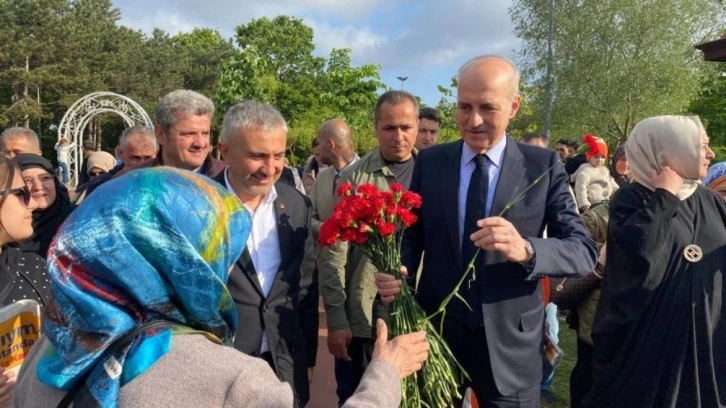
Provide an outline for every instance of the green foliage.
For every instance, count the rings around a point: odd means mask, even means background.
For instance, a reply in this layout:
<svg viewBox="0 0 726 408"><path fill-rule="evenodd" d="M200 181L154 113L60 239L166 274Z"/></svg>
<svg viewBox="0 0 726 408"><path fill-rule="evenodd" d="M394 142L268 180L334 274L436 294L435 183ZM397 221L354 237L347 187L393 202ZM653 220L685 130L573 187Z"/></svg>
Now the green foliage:
<svg viewBox="0 0 726 408"><path fill-rule="evenodd" d="M702 122L706 128L710 139L711 146L716 147L726 148L726 64L710 64L708 73L702 82L701 90L697 97L692 100L689 109L690 112L700 116ZM722 153L721 160L726 159Z"/></svg>
<svg viewBox="0 0 726 408"><path fill-rule="evenodd" d="M231 40L224 40L218 31L205 28L196 28L189 33L181 33L174 37L176 48L180 49L184 62L182 66L182 72L184 79L183 88L195 90L206 95L212 95L219 73L219 65L236 51Z"/></svg>
<svg viewBox="0 0 726 408"><path fill-rule="evenodd" d="M258 19L237 27L235 39L225 40L216 29L199 28L173 36L157 28L149 35L118 25L120 14L110 0L0 0L0 102L0 128L19 125L32 127L41 135L43 146L51 146L56 134L48 129L51 124L58 125L69 107L86 94L98 91L110 91L131 97L152 115L159 98L170 91L181 88L192 89L213 98L217 108L214 127L218 129L225 108L242 99L256 99L273 105L283 113L289 124L289 152L292 163L302 162L310 153L310 146L319 125L327 119L341 118L347 121L353 130L357 145L362 153L374 149L372 114L379 90L383 88L378 65L351 66L350 49L333 50L328 58L314 56L313 30L299 19L287 16ZM113 149L125 124L115 114L102 114L93 119L101 128L102 145L108 152Z"/></svg>
<svg viewBox="0 0 726 408"><path fill-rule="evenodd" d="M455 91L458 85L458 77L453 76L448 87L437 85L437 89L441 93L441 97L435 108L440 115L442 122L440 127L439 142L444 143L456 140L460 138L456 122L456 95Z"/></svg>
<svg viewBox="0 0 726 408"><path fill-rule="evenodd" d="M587 131L600 135L616 143L624 140L636 122L650 116L682 113L697 90L703 64L692 46L703 36L703 27L712 26L712 21L724 21L724 5L708 0L559 0L555 2L554 21L554 50L553 69L554 87L553 134L557 137L574 137ZM547 30L550 14L549 1L533 0L515 0L510 11L515 25L515 32L524 42L521 54L524 64L524 75L530 85L539 89L532 102L536 117L543 119L545 82L544 75L547 59Z"/></svg>
<svg viewBox="0 0 726 408"><path fill-rule="evenodd" d="M252 99L267 103L272 103L278 90L279 81L270 70L268 63L260 55L254 47L250 46L246 49L236 53L223 64L213 98L218 109L224 110L238 101L246 99Z"/></svg>
<svg viewBox="0 0 726 408"><path fill-rule="evenodd" d="M316 91L316 76L320 75L324 62L324 58L314 57L312 53L314 49L313 30L304 24L302 20L287 16L279 16L271 20L267 18L253 20L247 24L237 26L237 43L240 48L240 53L250 53L260 60L265 81L271 77L275 79L274 92L268 92L272 99L265 101L275 106L289 122L294 123L299 114L315 107L313 95Z"/></svg>
<svg viewBox="0 0 726 408"><path fill-rule="evenodd" d="M712 163L726 161L726 146L722 145L718 146L711 146L711 148L714 152L715 153L715 157L712 161Z"/></svg>
<svg viewBox="0 0 726 408"><path fill-rule="evenodd" d="M276 106L287 120L290 130L288 134L288 157L293 165L302 162L309 156L311 143L320 124L326 120L334 118L343 118L352 129L360 152L371 150L375 144L369 136L372 132L373 110L379 89L385 88L380 81L380 67L376 65L351 66L350 49L334 49L328 58L313 56L313 30L298 19L286 16L282 16L272 19L262 18L237 27L237 41L239 48L222 66L213 99L219 110L223 110L242 99L255 99Z"/></svg>

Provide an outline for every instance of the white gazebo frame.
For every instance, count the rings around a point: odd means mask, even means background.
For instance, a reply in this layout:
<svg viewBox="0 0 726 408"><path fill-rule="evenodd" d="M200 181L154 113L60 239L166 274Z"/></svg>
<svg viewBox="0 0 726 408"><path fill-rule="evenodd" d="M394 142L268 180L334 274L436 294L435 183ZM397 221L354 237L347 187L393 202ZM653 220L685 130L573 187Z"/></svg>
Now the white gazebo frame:
<svg viewBox="0 0 726 408"><path fill-rule="evenodd" d="M114 113L121 117L127 126L144 125L153 129L153 123L144 109L137 103L128 97L111 92L96 92L87 95L75 102L64 115L58 128L58 140L64 138L70 142L72 147L69 154L70 186L77 186L79 170L84 160L82 149L83 139L83 133L90 120L98 114L109 112Z"/></svg>

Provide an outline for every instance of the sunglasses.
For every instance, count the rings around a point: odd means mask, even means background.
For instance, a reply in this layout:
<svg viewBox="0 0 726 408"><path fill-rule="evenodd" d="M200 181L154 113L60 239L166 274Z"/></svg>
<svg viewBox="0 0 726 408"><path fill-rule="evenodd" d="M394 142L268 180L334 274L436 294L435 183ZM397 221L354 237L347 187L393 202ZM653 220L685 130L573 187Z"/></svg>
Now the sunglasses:
<svg viewBox="0 0 726 408"><path fill-rule="evenodd" d="M102 171L92 171L88 173L90 177L95 177L99 175L106 173Z"/></svg>
<svg viewBox="0 0 726 408"><path fill-rule="evenodd" d="M14 189L8 190L8 195L13 195L17 197L24 206L28 206L30 201L30 196L31 198L30 192L28 188L24 186L25 187L21 187Z"/></svg>

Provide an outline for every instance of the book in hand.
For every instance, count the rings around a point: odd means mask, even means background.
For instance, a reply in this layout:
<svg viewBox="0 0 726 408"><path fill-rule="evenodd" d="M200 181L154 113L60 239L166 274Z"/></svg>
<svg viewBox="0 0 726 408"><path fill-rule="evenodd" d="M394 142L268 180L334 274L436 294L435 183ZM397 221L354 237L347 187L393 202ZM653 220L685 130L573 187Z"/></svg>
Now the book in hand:
<svg viewBox="0 0 726 408"><path fill-rule="evenodd" d="M549 334L549 330L544 331L544 345L543 350L544 358L551 367L556 368L560 362L564 355L564 351L553 341Z"/></svg>
<svg viewBox="0 0 726 408"><path fill-rule="evenodd" d="M23 362L31 347L40 339L41 321L40 306L36 301L27 299L18 301L0 309L0 365L7 371L14 372L16 377ZM12 397L6 404L0 404L0 408L12 407Z"/></svg>

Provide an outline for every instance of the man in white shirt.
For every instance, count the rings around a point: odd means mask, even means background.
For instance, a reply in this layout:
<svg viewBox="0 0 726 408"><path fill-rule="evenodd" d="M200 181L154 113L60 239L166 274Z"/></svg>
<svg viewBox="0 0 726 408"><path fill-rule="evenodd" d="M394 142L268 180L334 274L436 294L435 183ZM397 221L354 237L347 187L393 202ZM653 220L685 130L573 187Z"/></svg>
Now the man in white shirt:
<svg viewBox="0 0 726 408"><path fill-rule="evenodd" d="M296 406L303 407L309 399L309 377L315 364L317 345L318 314L317 307L318 290L311 271L303 273L300 266L304 253L311 207L310 200L290 186L277 182L283 170L286 144L287 126L281 114L269 105L254 101L243 101L231 107L225 114L221 139L218 148L229 167L214 179L236 195L251 215L252 226L246 250L234 266L228 282L229 289L235 301L239 317L239 326L234 346L240 351L263 358L270 364L280 378L291 384L296 396Z"/></svg>
<svg viewBox="0 0 726 408"><path fill-rule="evenodd" d="M70 179L69 166L70 162L69 157L70 152L74 145L69 142L66 138L62 138L55 144L54 148L57 153L57 159L59 166L61 170L61 181L64 185L68 184Z"/></svg>

